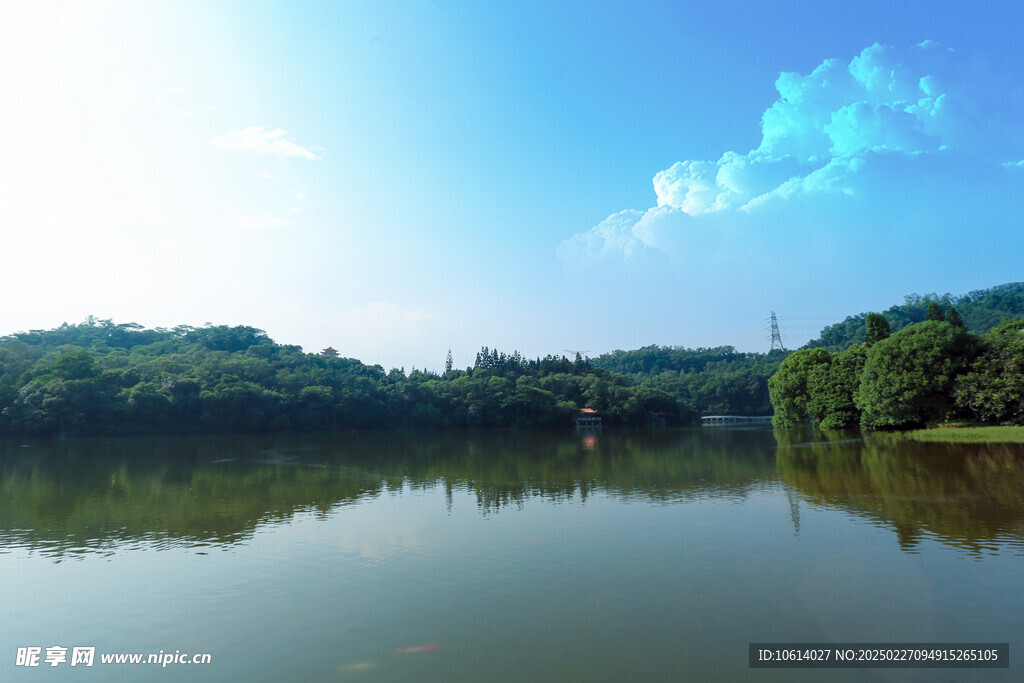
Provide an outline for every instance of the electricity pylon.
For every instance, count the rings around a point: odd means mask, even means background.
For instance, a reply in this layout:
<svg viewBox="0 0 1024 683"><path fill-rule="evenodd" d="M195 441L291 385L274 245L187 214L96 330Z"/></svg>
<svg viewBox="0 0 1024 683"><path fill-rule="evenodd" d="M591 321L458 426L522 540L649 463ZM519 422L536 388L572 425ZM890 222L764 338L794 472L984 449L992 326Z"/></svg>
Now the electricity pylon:
<svg viewBox="0 0 1024 683"><path fill-rule="evenodd" d="M782 341L776 314L772 310L770 319L771 325L771 350L775 350L777 348L780 350L785 351Z"/></svg>

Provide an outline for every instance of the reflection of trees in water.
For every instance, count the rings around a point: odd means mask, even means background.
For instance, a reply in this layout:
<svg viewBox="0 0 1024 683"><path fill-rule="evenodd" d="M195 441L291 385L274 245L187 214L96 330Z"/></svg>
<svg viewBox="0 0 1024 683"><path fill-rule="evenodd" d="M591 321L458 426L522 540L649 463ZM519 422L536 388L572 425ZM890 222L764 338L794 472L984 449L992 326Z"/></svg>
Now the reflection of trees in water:
<svg viewBox="0 0 1024 683"><path fill-rule="evenodd" d="M996 549L1002 544L1024 547L1024 450L1015 445L950 444L921 444L892 434L866 433L861 442L859 433L776 430L778 472L783 481L800 492L808 501L857 512L892 526L903 549L914 550L925 533L976 555Z"/></svg>
<svg viewBox="0 0 1024 683"><path fill-rule="evenodd" d="M119 544L125 541L142 541L156 545L188 543L231 543L246 539L257 525L288 519L300 510L325 509L379 493L384 483L376 479L283 461L272 465L256 442L240 442L235 439L148 439L71 440L32 444L27 450L6 443L0 454L0 536L12 534L32 545L57 550Z"/></svg>
<svg viewBox="0 0 1024 683"><path fill-rule="evenodd" d="M671 430L604 435L586 446L578 435L541 435L526 433L398 434L80 439L30 442L28 449L8 440L0 444L0 543L58 553L81 548L97 549L138 542L159 547L188 544L231 544L247 539L258 526L287 520L302 512L326 513L335 508L403 489L441 489L450 504L455 491L472 491L483 514L523 505L532 497L553 501L587 498L597 492L625 499L676 501L709 496L742 497L754 486L775 477L770 433L765 430Z"/></svg>
<svg viewBox="0 0 1024 683"><path fill-rule="evenodd" d="M580 436L539 439L534 435L511 433L468 437L461 449L450 449L444 457L415 459L404 462L409 483L414 486L444 482L448 486L473 491L482 511L496 511L507 505L523 505L528 499L537 497L556 501L587 497L598 491L616 497L669 501L710 494L743 496L753 483L774 475L768 432L744 432L723 430L711 438L697 430L603 435L594 443L585 443Z"/></svg>
<svg viewBox="0 0 1024 683"><path fill-rule="evenodd" d="M911 442L894 435L816 432L751 430L705 429L602 434L586 445L580 435L539 435L526 432L272 436L263 437L76 439L31 443L0 442L0 546L37 548L55 554L83 548L93 550L135 543L151 546L222 545L244 541L260 526L286 521L304 512L323 513L387 493L411 489L437 491L449 501L464 490L474 496L482 515L522 506L532 499L552 501L584 500L595 494L626 500L676 502L710 497L739 499L778 476L805 501L856 512L893 528L903 549L914 549L925 534L977 554L1007 544L1024 547L1024 460L1020 446L940 445ZM799 524L799 502L793 498L794 524Z"/></svg>

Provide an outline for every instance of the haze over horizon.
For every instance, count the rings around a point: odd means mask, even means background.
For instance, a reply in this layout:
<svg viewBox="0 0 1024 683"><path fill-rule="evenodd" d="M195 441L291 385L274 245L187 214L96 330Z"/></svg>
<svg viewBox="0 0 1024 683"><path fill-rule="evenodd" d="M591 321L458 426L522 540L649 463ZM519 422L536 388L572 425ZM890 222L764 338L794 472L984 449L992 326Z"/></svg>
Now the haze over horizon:
<svg viewBox="0 0 1024 683"><path fill-rule="evenodd" d="M1018 255L1024 243L1024 64L1017 53L1024 8L1006 1L966 15L957 3L862 2L803 8L790 3L663 4L521 3L509 7L443 3L129 3L12 2L0 7L0 83L12 104L0 111L5 140L0 160L0 199L8 255L1 277L8 295L0 334L82 321L89 315L148 326L239 324L263 328L276 341L317 351L327 346L370 364L441 369L449 347L461 368L485 345L534 357L585 348L591 355L654 344L767 351L766 316L827 322L899 303L908 292L965 292L1022 279ZM793 348L817 335L810 326L784 339Z"/></svg>

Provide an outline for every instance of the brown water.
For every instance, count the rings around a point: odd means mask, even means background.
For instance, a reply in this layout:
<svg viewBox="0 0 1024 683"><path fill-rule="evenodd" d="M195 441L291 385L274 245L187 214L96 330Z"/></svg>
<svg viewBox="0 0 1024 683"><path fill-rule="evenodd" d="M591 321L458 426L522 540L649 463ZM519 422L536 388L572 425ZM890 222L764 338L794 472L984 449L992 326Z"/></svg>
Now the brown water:
<svg viewBox="0 0 1024 683"><path fill-rule="evenodd" d="M1024 450L1016 446L920 446L893 437L731 428L600 434L370 435L0 441L0 680L655 681L694 680L1020 680L1019 670L750 670L746 654L749 642L1010 642L1011 663L1022 651L1024 626ZM95 666L17 666L18 647L55 647L96 647ZM210 653L210 665L101 664L100 653L158 653Z"/></svg>

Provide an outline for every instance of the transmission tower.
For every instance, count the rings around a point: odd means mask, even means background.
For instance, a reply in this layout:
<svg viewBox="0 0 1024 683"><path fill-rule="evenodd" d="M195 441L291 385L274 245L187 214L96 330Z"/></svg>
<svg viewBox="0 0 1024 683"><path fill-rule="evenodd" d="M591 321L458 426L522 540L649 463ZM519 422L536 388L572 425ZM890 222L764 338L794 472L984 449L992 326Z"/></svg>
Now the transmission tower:
<svg viewBox="0 0 1024 683"><path fill-rule="evenodd" d="M782 341L776 314L773 310L770 317L771 327L771 350L779 349L785 351Z"/></svg>

